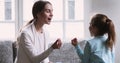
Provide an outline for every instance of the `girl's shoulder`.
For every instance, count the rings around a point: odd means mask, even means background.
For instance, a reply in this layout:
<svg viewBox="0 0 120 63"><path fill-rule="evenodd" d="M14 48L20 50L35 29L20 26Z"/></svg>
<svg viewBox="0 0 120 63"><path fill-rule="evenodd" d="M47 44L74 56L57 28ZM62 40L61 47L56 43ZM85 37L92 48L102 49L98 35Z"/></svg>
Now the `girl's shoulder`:
<svg viewBox="0 0 120 63"><path fill-rule="evenodd" d="M95 37L91 39L88 40L88 42L92 43L90 42L92 42L96 43L94 42L102 42L106 41L107 37L103 36L99 36Z"/></svg>

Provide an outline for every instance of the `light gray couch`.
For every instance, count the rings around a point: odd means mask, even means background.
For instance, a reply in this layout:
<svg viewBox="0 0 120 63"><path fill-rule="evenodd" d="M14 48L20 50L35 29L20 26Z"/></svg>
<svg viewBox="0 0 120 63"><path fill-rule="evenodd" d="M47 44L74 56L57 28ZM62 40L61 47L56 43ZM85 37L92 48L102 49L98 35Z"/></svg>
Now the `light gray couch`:
<svg viewBox="0 0 120 63"><path fill-rule="evenodd" d="M0 41L0 63L13 63L15 59L16 55L15 43L12 41L8 41L10 40L6 41Z"/></svg>
<svg viewBox="0 0 120 63"><path fill-rule="evenodd" d="M80 63L81 61L78 56L73 45L72 46L70 42L68 43L63 43L62 47L59 49L54 50L49 56L50 61L54 62L52 63L58 63L56 62L61 63L59 62L64 63ZM79 41L79 45L80 45L83 50L86 43L86 41L84 40L80 42Z"/></svg>
<svg viewBox="0 0 120 63"><path fill-rule="evenodd" d="M52 52L49 56L50 61L52 61L54 63L60 62L63 63L80 63L80 60L74 48L71 44L70 42L68 43L63 43L61 48L59 50L57 49ZM12 41L0 41L0 63L14 63L15 57L16 59L16 54L17 48L16 47L16 43ZM83 50L86 42L86 41L82 41L78 44L82 47Z"/></svg>

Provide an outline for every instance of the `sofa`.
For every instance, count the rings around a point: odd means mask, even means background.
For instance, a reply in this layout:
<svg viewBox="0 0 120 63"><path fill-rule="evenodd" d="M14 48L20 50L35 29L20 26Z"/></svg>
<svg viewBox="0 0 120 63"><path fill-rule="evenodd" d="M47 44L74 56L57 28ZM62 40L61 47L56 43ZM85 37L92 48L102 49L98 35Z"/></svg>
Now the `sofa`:
<svg viewBox="0 0 120 63"><path fill-rule="evenodd" d="M53 51L49 56L49 60L53 62L54 63L81 63L81 61L77 54L75 49L73 45L72 46L70 42L66 42L68 43L63 43L62 47L59 49L53 50ZM86 42L86 40L83 40L78 43L81 47L83 49L84 49Z"/></svg>
<svg viewBox="0 0 120 63"><path fill-rule="evenodd" d="M15 60L16 54L17 48L16 50L15 42L14 41L6 40L1 40L0 43L0 63L13 63Z"/></svg>
<svg viewBox="0 0 120 63"><path fill-rule="evenodd" d="M59 49L53 50L53 51L49 56L48 58L50 58L48 59L54 63L80 63L81 61L78 56L74 48L74 45L73 47L69 41L69 43L67 42L68 43L63 43L61 48ZM16 44L16 43L17 42L13 41L7 40L9 41L0 41L0 63L14 63L16 56L17 49ZM85 40L84 40L80 42L79 41L79 45L80 45L83 50L86 42ZM48 45L51 46L51 45L52 44Z"/></svg>

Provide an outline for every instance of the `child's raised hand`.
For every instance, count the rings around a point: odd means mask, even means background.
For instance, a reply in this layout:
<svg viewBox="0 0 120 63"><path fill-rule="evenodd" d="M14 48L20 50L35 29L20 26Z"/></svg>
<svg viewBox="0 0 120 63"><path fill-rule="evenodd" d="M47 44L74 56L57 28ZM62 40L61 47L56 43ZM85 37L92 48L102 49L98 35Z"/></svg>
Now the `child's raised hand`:
<svg viewBox="0 0 120 63"><path fill-rule="evenodd" d="M75 38L71 40L71 44L74 46L76 46L78 42L77 39L78 38Z"/></svg>

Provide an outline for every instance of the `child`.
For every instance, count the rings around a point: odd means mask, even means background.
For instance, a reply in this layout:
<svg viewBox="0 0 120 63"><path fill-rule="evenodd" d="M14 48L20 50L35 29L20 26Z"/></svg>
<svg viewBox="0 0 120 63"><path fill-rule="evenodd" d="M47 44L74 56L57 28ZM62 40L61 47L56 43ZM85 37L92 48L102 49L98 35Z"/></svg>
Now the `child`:
<svg viewBox="0 0 120 63"><path fill-rule="evenodd" d="M115 37L115 32L114 25L112 21L112 20L109 19L106 15L102 14L96 14L91 20L90 24L89 29L91 36L95 37L94 38L87 41L86 45L84 49L84 51L82 51L82 50L78 44L78 42L76 38L72 39L71 42L73 46L75 46L76 51L82 62L83 63L114 63L114 53ZM107 34L107 37L105 37L105 34Z"/></svg>

